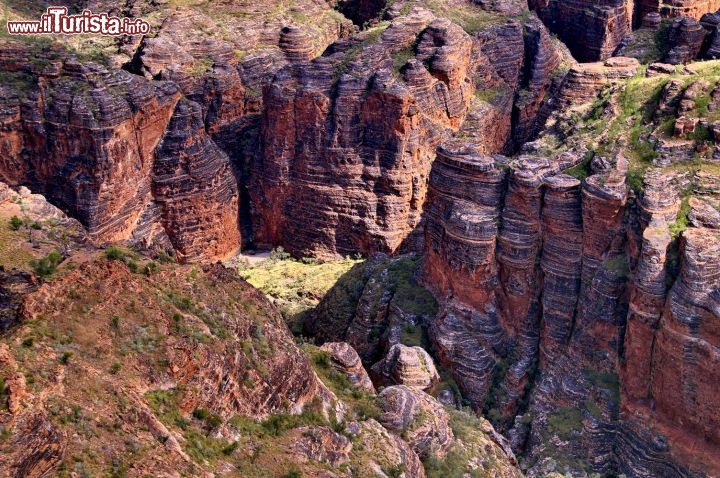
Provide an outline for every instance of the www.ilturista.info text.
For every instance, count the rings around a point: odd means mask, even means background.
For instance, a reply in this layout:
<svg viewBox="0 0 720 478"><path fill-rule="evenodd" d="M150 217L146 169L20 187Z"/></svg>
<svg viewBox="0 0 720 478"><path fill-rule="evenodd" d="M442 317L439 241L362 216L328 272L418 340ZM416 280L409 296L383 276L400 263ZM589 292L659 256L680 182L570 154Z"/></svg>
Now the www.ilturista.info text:
<svg viewBox="0 0 720 478"><path fill-rule="evenodd" d="M17 35L48 34L62 34L66 35L85 34L92 34L110 36L147 34L150 30L150 24L141 19L122 18L110 16L106 13L95 14L88 10L76 15L68 15L67 7L49 7L39 21L7 21L8 33Z"/></svg>

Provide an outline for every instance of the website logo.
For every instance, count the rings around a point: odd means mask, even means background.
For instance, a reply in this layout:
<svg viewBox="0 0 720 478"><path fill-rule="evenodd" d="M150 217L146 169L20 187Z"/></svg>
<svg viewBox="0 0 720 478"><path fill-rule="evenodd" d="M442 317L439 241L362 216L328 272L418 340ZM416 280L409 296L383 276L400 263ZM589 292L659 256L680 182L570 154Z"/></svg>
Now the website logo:
<svg viewBox="0 0 720 478"><path fill-rule="evenodd" d="M39 21L7 21L8 32L13 35L59 34L67 35L86 34L110 36L148 34L150 30L150 24L142 19L119 18L114 16L110 16L106 13L95 14L88 10L76 15L68 15L67 7L49 7Z"/></svg>

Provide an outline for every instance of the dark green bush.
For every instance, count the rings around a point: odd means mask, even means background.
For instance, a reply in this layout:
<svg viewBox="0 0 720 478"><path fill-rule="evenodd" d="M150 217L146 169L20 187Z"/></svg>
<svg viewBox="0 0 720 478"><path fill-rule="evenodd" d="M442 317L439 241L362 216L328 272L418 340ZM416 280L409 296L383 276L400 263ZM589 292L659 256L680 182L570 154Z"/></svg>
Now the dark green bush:
<svg viewBox="0 0 720 478"><path fill-rule="evenodd" d="M10 229L14 231L16 231L20 229L24 223L22 219L21 219L16 216L12 216L10 220Z"/></svg>
<svg viewBox="0 0 720 478"><path fill-rule="evenodd" d="M110 246L105 251L105 257L110 260L116 260L123 261L125 258L125 252L121 249L115 246Z"/></svg>
<svg viewBox="0 0 720 478"><path fill-rule="evenodd" d="M31 260L30 264L36 274L42 277L47 277L53 274L56 270L58 265L63 261L63 257L58 251L54 251L38 260Z"/></svg>
<svg viewBox="0 0 720 478"><path fill-rule="evenodd" d="M74 353L67 351L63 353L60 359L60 363L64 365L67 365L70 361L70 360Z"/></svg>
<svg viewBox="0 0 720 478"><path fill-rule="evenodd" d="M293 467L293 468L282 476L282 478L302 478L303 474L300 470L295 467Z"/></svg>
<svg viewBox="0 0 720 478"><path fill-rule="evenodd" d="M223 422L222 418L218 415L204 408L198 408L193 411L193 416L197 419L203 421L210 428L214 429L220 426Z"/></svg>

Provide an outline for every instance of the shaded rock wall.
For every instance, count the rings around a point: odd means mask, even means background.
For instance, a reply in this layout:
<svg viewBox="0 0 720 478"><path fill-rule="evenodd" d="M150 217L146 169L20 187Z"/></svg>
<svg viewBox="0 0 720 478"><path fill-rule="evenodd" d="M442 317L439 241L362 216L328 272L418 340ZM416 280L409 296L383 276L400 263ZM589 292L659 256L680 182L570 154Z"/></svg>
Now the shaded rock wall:
<svg viewBox="0 0 720 478"><path fill-rule="evenodd" d="M641 20L649 13L660 13L665 16L685 16L699 19L704 13L717 11L720 7L720 1L714 0L673 0L669 1L651 0L636 0L636 18Z"/></svg>
<svg viewBox="0 0 720 478"><path fill-rule="evenodd" d="M393 21L389 27L379 26L352 40L336 43L320 58L284 69L264 91L265 108L262 123L262 157L255 163L250 191L254 209L255 239L258 243L279 244L299 255L335 256L355 252L394 252L419 223L435 146L458 130L484 152L493 153L514 148L513 134L520 141L535 134L537 116L561 60L542 24L531 20L525 27L514 21L499 23L473 38L449 21L435 18L428 10L416 9L408 16ZM527 93L520 104L514 101L515 92L524 86ZM523 30L530 32L523 41Z"/></svg>
<svg viewBox="0 0 720 478"><path fill-rule="evenodd" d="M0 161L0 177L11 185L28 184L80 220L88 230L90 238L98 244L131 239L138 242L168 244L185 260L223 256L237 247L240 241L237 223L237 186L226 156L206 135L198 108L180 100L181 95L174 83L150 82L121 70L110 73L103 68L68 60L54 63L40 74L36 87L31 87L22 98L8 97L2 141L9 154Z"/></svg>
<svg viewBox="0 0 720 478"><path fill-rule="evenodd" d="M529 0L529 7L535 10L551 31L557 34L568 46L578 61L595 61L607 58L612 55L626 34L630 32L634 6L632 0L606 0L598 1L576 0Z"/></svg>
<svg viewBox="0 0 720 478"><path fill-rule="evenodd" d="M714 326L719 310L713 305L718 285L713 262L718 232L702 228L691 229L683 236L680 275L667 296L666 287L672 279L665 255L675 244L667 229L678 213L683 177L648 172L643 195L629 206L623 158L618 158L618 168L580 181L559 172L582 159L577 153L568 152L550 160L523 156L507 165L499 157L489 158L459 140L441 145L431 173L425 233L426 258L423 272L424 284L436 293L442 309L430 326L430 336L439 356L474 407L490 414L508 433L517 451L523 449L531 471L541 456L552 456L563 466L597 472L624 472L631 476L690 476L699 470L711 476L718 462L690 450L713 450L718 446L716 413L710 412L711 385L719 380L713 368L718 358ZM642 442L645 436L654 436L652 443Z"/></svg>

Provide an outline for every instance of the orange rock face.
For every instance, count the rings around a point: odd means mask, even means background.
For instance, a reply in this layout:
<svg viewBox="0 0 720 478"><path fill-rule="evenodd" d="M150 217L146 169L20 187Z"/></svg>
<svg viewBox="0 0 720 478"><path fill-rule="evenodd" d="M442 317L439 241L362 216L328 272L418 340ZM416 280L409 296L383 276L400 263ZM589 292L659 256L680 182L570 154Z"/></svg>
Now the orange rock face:
<svg viewBox="0 0 720 478"><path fill-rule="evenodd" d="M6 126L0 134L0 142L7 153L0 162L0 178L12 186L28 184L80 220L87 229L91 240L99 244L126 240L169 247L177 252L179 260L190 260L223 256L239 246L237 185L227 157L205 133L199 108L187 102L179 102L181 94L173 83L151 83L121 70L110 73L103 68L67 60L56 62L39 74L38 86L29 90L23 97L7 97L3 120ZM25 68L21 65L6 64L6 68Z"/></svg>
<svg viewBox="0 0 720 478"><path fill-rule="evenodd" d="M636 12L637 18L642 19L649 13L661 13L662 15L674 17L684 16L691 17L698 19L704 14L710 12L714 12L720 9L720 1L716 0L672 0L668 1L652 0L636 0Z"/></svg>
<svg viewBox="0 0 720 478"><path fill-rule="evenodd" d="M509 173L504 173L499 157L487 158L460 141L441 145L431 175L426 224L424 283L435 292L442 306L429 331L440 360L452 369L454 378L474 407L499 417L527 414L533 417L531 429L516 419L505 428L513 443L528 455L540 457L549 451L548 436L559 434L565 454L587 461L598 472L612 465L630 476L663 476L671 469L681 477L699 470L711 476L717 465L712 452L718 445L711 387L718 382L715 308L717 231L700 227L684 233L680 274L668 295L667 286L672 270L667 257L673 241L667 227L677 216L685 177L651 170L646 173L645 188L636 205L629 205L622 157L614 170L581 181L558 172L577 161L571 154L548 160L523 156L511 163ZM698 225L713 224L714 212L703 202L694 200L692 216ZM568 431L558 432L558 420L571 421L566 410L577 410L577 423Z"/></svg>
<svg viewBox="0 0 720 478"><path fill-rule="evenodd" d="M336 256L353 252L395 251L419 222L435 148L441 140L460 128L483 152L494 153L512 147L513 93L520 85L523 48L534 62L528 67L530 95L523 106L516 106L522 127L517 129L522 138L531 135L560 55L551 47L545 27L535 22L526 27L532 33L525 47L522 25L512 21L492 27L497 34L472 37L457 26L422 9L356 39L336 43L320 58L284 69L264 92L265 107L262 126L262 159L255 163L249 190L255 210L256 242L282 245L300 255ZM496 54L506 48L509 40L518 46L499 62L494 61ZM496 92L491 98L478 101L485 89Z"/></svg>
<svg viewBox="0 0 720 478"><path fill-rule="evenodd" d="M625 35L631 31L631 24L633 16L633 0L606 0L598 1L576 0L531 0L528 5L537 12L539 16L553 32L557 33L565 42L579 61L596 61L611 56Z"/></svg>

